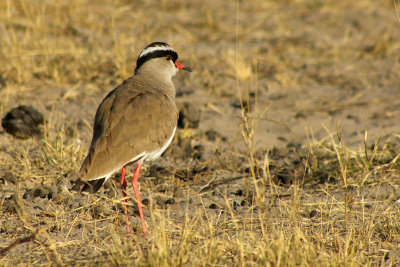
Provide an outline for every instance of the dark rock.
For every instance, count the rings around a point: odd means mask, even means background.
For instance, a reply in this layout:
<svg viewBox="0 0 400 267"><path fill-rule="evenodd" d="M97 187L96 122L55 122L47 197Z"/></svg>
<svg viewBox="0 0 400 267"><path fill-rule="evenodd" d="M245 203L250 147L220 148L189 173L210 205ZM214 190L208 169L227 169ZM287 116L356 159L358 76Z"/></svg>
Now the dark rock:
<svg viewBox="0 0 400 267"><path fill-rule="evenodd" d="M34 200L35 197L32 189L28 189L28 191L27 189L23 196L23 199L30 201Z"/></svg>
<svg viewBox="0 0 400 267"><path fill-rule="evenodd" d="M209 205L209 208L212 209L216 209L219 207L214 203L213 203Z"/></svg>
<svg viewBox="0 0 400 267"><path fill-rule="evenodd" d="M309 214L309 217L312 218L313 218L319 215L319 212L317 210L313 209Z"/></svg>
<svg viewBox="0 0 400 267"><path fill-rule="evenodd" d="M236 210L237 210L237 209L239 205L236 201L233 201L232 206L233 209Z"/></svg>
<svg viewBox="0 0 400 267"><path fill-rule="evenodd" d="M44 186L41 188L36 188L33 192L34 197L46 198L46 197L50 199L51 198L53 193L51 189L52 188L46 187L48 186Z"/></svg>
<svg viewBox="0 0 400 267"><path fill-rule="evenodd" d="M200 144L201 145L197 145L193 147L193 154L192 158L198 159L201 160L202 158L203 153L205 149L204 150L204 146Z"/></svg>
<svg viewBox="0 0 400 267"><path fill-rule="evenodd" d="M250 191L245 199L242 200L240 204L242 206L250 206L254 204L254 192L252 192ZM246 195L245 193L244 196Z"/></svg>
<svg viewBox="0 0 400 267"><path fill-rule="evenodd" d="M282 168L276 175L276 180L278 180L274 182L277 182L279 184L288 185L293 184L294 178L293 174L286 168Z"/></svg>
<svg viewBox="0 0 400 267"><path fill-rule="evenodd" d="M165 203L167 205L172 205L176 203L176 202L174 198L170 198L166 200Z"/></svg>
<svg viewBox="0 0 400 267"><path fill-rule="evenodd" d="M235 193L236 196L243 196L244 194L243 190L242 189L238 189Z"/></svg>
<svg viewBox="0 0 400 267"><path fill-rule="evenodd" d="M303 112L300 112L296 113L295 118L297 119L301 119L299 118L303 119L307 117L305 113Z"/></svg>
<svg viewBox="0 0 400 267"><path fill-rule="evenodd" d="M41 136L41 130L38 126L44 123L44 116L31 106L26 106L22 105L18 107L11 109L2 120L2 126L6 132L12 135L17 138L23 139L27 139L33 136Z"/></svg>
<svg viewBox="0 0 400 267"><path fill-rule="evenodd" d="M171 205L175 203L175 199L173 198L168 198L168 199L160 197L156 197L155 200L156 205L161 208L164 209L165 209L167 205Z"/></svg>
<svg viewBox="0 0 400 267"><path fill-rule="evenodd" d="M205 132L205 134L208 140L211 141L216 141L216 138L220 135L214 130L209 130Z"/></svg>
<svg viewBox="0 0 400 267"><path fill-rule="evenodd" d="M187 102L182 102L184 103L179 103L177 104L179 112L178 127L181 128L197 128L200 120L200 113L199 109L195 107L196 106L191 103Z"/></svg>
<svg viewBox="0 0 400 267"><path fill-rule="evenodd" d="M14 199L14 195L10 196L10 197L5 199L3 205L3 206L5 209L5 211L12 213L16 213L15 202L13 199Z"/></svg>
<svg viewBox="0 0 400 267"><path fill-rule="evenodd" d="M386 261L390 260L391 258L390 251L386 253L384 259Z"/></svg>
<svg viewBox="0 0 400 267"><path fill-rule="evenodd" d="M242 99L243 100L238 99L231 103L231 106L237 109L243 109L245 113L247 113L251 111L251 106L253 105L253 101L251 101L247 102L246 100Z"/></svg>

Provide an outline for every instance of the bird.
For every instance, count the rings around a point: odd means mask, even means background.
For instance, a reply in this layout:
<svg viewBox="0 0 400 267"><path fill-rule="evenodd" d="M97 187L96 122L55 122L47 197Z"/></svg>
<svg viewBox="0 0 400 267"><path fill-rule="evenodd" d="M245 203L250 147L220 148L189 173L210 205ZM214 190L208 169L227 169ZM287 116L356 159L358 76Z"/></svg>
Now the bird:
<svg viewBox="0 0 400 267"><path fill-rule="evenodd" d="M93 136L87 155L83 162L79 171L80 182L84 185L80 191L93 193L97 192L105 182L110 178L112 174L121 169L121 176L120 180L126 224L127 235L131 236L127 203L127 196L126 192L127 184L125 177L126 167L132 164L136 164L135 172L131 181L141 221L143 233L147 240L148 234L139 193L138 182L140 171L143 163L156 160L168 147L172 141L176 132L179 113L175 101L176 90L172 78L180 70L191 72L192 70L178 61L178 54L171 46L164 42L153 42L142 50L137 59L134 74L106 95L99 106L94 119Z"/></svg>

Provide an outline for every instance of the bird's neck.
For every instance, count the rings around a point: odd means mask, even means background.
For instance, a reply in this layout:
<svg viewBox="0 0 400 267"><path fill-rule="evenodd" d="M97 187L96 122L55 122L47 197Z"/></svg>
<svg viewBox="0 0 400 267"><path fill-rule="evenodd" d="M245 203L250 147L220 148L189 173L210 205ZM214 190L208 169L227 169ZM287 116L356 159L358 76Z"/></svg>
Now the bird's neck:
<svg viewBox="0 0 400 267"><path fill-rule="evenodd" d="M134 75L136 76L141 80L145 81L145 85L146 84L154 89L155 89L164 93L170 97L170 98L175 99L176 91L174 84L172 81L171 77L166 76L168 75L164 75L161 73L151 73L151 75L148 73L140 71L139 71Z"/></svg>

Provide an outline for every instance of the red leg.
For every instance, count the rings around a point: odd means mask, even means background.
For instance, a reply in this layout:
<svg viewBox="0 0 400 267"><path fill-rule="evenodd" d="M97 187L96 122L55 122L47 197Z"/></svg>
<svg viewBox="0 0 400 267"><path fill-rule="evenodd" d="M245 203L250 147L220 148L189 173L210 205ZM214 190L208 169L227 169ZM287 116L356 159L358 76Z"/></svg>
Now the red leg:
<svg viewBox="0 0 400 267"><path fill-rule="evenodd" d="M138 185L138 180L140 172L141 166L142 166L142 162L139 162L137 165L134 175L131 182L134 190L135 196L138 206L139 213L141 220L143 232L146 239L148 239L148 234L143 212L142 205L139 194Z"/></svg>
<svg viewBox="0 0 400 267"><path fill-rule="evenodd" d="M121 171L121 178L120 183L121 185L122 195L124 199L124 205L123 203L124 208L124 212L126 217L126 224L127 236L130 237L131 235L131 230L129 224L129 220L127 204L127 196L126 192L127 184L125 179L126 167L124 166Z"/></svg>

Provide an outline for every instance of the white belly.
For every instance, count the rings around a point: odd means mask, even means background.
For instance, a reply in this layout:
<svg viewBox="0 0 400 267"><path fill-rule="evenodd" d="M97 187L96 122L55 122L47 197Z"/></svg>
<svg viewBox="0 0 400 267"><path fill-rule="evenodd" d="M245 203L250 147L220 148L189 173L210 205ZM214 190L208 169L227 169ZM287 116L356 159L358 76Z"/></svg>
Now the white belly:
<svg viewBox="0 0 400 267"><path fill-rule="evenodd" d="M176 127L175 127L171 136L164 145L160 148L151 152L146 152L145 155L141 161L152 161L156 159L162 155L162 154L168 147L172 141L174 137L176 131Z"/></svg>

